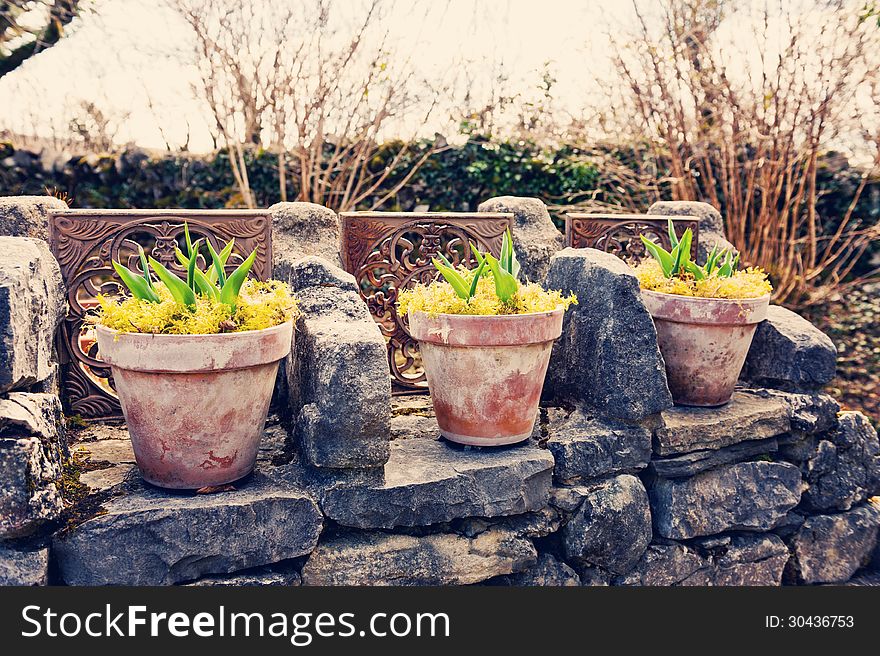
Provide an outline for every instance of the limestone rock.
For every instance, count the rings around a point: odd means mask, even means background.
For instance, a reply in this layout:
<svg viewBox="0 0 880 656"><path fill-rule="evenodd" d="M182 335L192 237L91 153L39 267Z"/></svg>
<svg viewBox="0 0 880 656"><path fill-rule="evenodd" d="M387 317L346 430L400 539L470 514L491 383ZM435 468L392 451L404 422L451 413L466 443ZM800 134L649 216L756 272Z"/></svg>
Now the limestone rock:
<svg viewBox="0 0 880 656"><path fill-rule="evenodd" d="M65 507L59 488L66 445L60 432L61 406L58 397L46 394L12 393L0 399L0 539L28 535L47 523L58 518Z"/></svg>
<svg viewBox="0 0 880 656"><path fill-rule="evenodd" d="M576 411L558 423L551 422L547 429L547 447L553 455L555 462L554 475L557 481L569 484L579 483L588 479L614 473L634 472L645 468L651 456L651 431L640 426L603 421L581 411Z"/></svg>
<svg viewBox="0 0 880 656"><path fill-rule="evenodd" d="M306 287L294 287L302 314L297 322L294 349L284 362L287 382L287 411L294 423L294 434L305 462L315 467L330 468L379 468L387 461L389 453L391 383L388 371L386 345L379 329L359 295L349 287L350 276L329 264L308 259L299 261L292 266L290 278L300 284L317 283ZM304 269L316 272L308 276L300 275ZM330 284L333 279L340 280L339 284Z"/></svg>
<svg viewBox="0 0 880 656"><path fill-rule="evenodd" d="M845 582L863 565L867 564L876 545L878 529L880 525L880 505L869 503L840 514L812 516L808 518L793 539L791 544L794 556L793 563L800 580L808 584Z"/></svg>
<svg viewBox="0 0 880 656"><path fill-rule="evenodd" d="M824 432L835 428L838 424L839 403L832 397L826 394L810 393L795 393L771 389L747 389L746 393L760 397L777 399L783 402L787 407L792 432L798 435L811 435Z"/></svg>
<svg viewBox="0 0 880 656"><path fill-rule="evenodd" d="M785 566L789 559L788 549L780 538L772 534L752 535L739 534L714 540L709 544L684 545L677 543L651 545L631 573L615 580L615 585L674 586L780 586Z"/></svg>
<svg viewBox="0 0 880 656"><path fill-rule="evenodd" d="M543 553L538 556L538 562L533 566L520 573L498 577L487 582L488 585L510 586L519 586L576 587L581 585L580 577L571 567L547 553Z"/></svg>
<svg viewBox="0 0 880 656"><path fill-rule="evenodd" d="M398 439L391 443L391 456L385 467L384 484L377 486L339 486L325 490L321 505L326 515L342 525L361 528L391 528L399 526L424 526L466 517L499 517L539 510L547 504L553 468L553 458L549 452L530 443L513 448L494 450L465 450L431 439Z"/></svg>
<svg viewBox="0 0 880 656"><path fill-rule="evenodd" d="M522 571L536 563L537 553L530 540L519 536L514 531L498 528L491 528L472 538L452 533L441 533L417 536L371 532L346 534L325 541L318 545L303 568L302 575L304 585L366 585L377 586L400 585L457 585L478 583L494 577Z"/></svg>
<svg viewBox="0 0 880 656"><path fill-rule="evenodd" d="M717 449L748 440L760 440L786 433L791 426L786 405L778 399L760 397L736 392L728 404L719 408L697 408L678 406L662 412L662 426L656 429L654 449L657 455L667 456L708 449Z"/></svg>
<svg viewBox="0 0 880 656"><path fill-rule="evenodd" d="M641 299L638 282L629 267L616 256L593 249L575 249L567 248L553 256L545 287L576 293L579 303L566 311L561 338L554 344L545 389L545 399L589 405L601 417L628 420L638 420L673 406L666 380L665 365L659 351L654 324Z"/></svg>
<svg viewBox="0 0 880 656"><path fill-rule="evenodd" d="M426 394L415 394L413 395L400 395L392 398L391 436L392 440L421 438L436 439L440 434L439 429L430 396Z"/></svg>
<svg viewBox="0 0 880 656"><path fill-rule="evenodd" d="M340 220L333 210L317 204L305 202L281 202L273 205L268 208L272 218L272 243L274 255L274 278L287 281L291 264L299 259L308 256L316 256L324 259L336 266L341 266L340 251Z"/></svg>
<svg viewBox="0 0 880 656"><path fill-rule="evenodd" d="M815 510L848 510L853 506L880 492L880 445L877 434L867 417L858 412L845 412L840 415L840 427L818 443L813 454L805 464L804 477L809 487L803 494L806 507Z"/></svg>
<svg viewBox="0 0 880 656"><path fill-rule="evenodd" d="M232 587L255 586L299 586L302 582L299 571L294 566L281 564L280 565L261 567L225 575L208 576L186 584L186 586L199 587Z"/></svg>
<svg viewBox="0 0 880 656"><path fill-rule="evenodd" d="M724 226L721 214L713 205L703 202L677 200L679 201L660 201L653 203L647 211L647 215L674 216L686 216L698 219L700 230L711 230L722 233L724 232Z"/></svg>
<svg viewBox="0 0 880 656"><path fill-rule="evenodd" d="M27 551L20 551L0 543L0 586L42 586L47 584L49 560L47 548Z"/></svg>
<svg viewBox="0 0 880 656"><path fill-rule="evenodd" d="M51 211L64 210L69 208L63 200L50 196L12 196L10 197L0 197L0 236L25 237L48 240L48 216Z"/></svg>
<svg viewBox="0 0 880 656"><path fill-rule="evenodd" d="M650 544L631 572L615 579L615 585L646 586L667 586L681 585L693 575L709 566L709 562L694 550L678 543L668 544Z"/></svg>
<svg viewBox="0 0 880 656"><path fill-rule="evenodd" d="M648 497L640 480L632 475L624 474L597 485L583 489L583 502L562 529L563 543L566 559L584 565L594 565L618 574L624 574L638 562L652 538L651 519Z"/></svg>
<svg viewBox="0 0 880 656"><path fill-rule="evenodd" d="M711 564L710 568L694 574L684 581L682 585L743 586L780 586L783 573L790 556L788 549L780 538L771 534L762 535L734 535L717 546L706 549Z"/></svg>
<svg viewBox="0 0 880 656"><path fill-rule="evenodd" d="M514 249L521 264L522 278L534 282L542 282L547 274L551 257L564 247L564 239L562 234L553 223L545 205L540 199L526 197L502 196L483 201L478 207L478 212L511 213L515 216L512 232Z"/></svg>
<svg viewBox="0 0 880 656"><path fill-rule="evenodd" d="M720 467L697 475L689 479L658 479L649 491L655 531L668 539L685 539L716 534L730 530L766 531L774 527L800 500L802 483L799 469L787 463L745 462Z"/></svg>
<svg viewBox="0 0 880 656"><path fill-rule="evenodd" d="M269 478L258 472L233 491L210 494L182 495L165 492L136 481L124 495L112 498L104 507L105 512L56 537L53 548L62 580L71 585L153 585L172 584L264 565L308 554L316 545L324 521L314 500L300 489Z"/></svg>
<svg viewBox="0 0 880 656"><path fill-rule="evenodd" d="M772 453L778 450L778 442L776 438L757 439L735 444L718 449L695 451L667 458L656 458L651 461L650 470L654 475L666 478L678 478L692 476L696 474L722 465L744 461L758 456Z"/></svg>
<svg viewBox="0 0 880 656"><path fill-rule="evenodd" d="M358 292L357 282L353 275L340 268L330 260L316 256L305 256L301 258L289 261L284 275L282 279L289 284L295 292L312 287L336 287L344 291Z"/></svg>
<svg viewBox="0 0 880 656"><path fill-rule="evenodd" d="M699 219L699 229L697 251L694 256L698 263L703 264L714 246L720 250L724 249L735 253L737 250L725 237L723 221L720 212L713 206L707 203L690 201L660 201L653 203L646 214L653 215L680 216L690 216Z"/></svg>
<svg viewBox="0 0 880 656"><path fill-rule="evenodd" d="M770 305L767 318L758 325L743 370L742 378L754 384L791 391L808 391L816 389L830 382L835 375L837 350L830 338L806 320L795 313L780 306Z"/></svg>
<svg viewBox="0 0 880 656"><path fill-rule="evenodd" d="M8 237L0 237L0 330L0 393L12 389L22 389L49 378L55 373L53 350L55 330L64 316L66 305L64 288L59 267L45 242L35 239Z"/></svg>

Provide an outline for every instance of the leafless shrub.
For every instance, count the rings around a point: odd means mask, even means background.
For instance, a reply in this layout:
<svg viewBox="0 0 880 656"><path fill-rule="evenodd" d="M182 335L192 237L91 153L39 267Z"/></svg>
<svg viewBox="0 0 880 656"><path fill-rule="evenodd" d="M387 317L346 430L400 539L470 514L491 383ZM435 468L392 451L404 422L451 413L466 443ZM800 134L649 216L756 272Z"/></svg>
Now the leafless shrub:
<svg viewBox="0 0 880 656"><path fill-rule="evenodd" d="M846 0L828 0L799 7L792 2L736 3L723 0L663 0L659 5L634 2L636 18L633 34L615 34L611 41L616 78L609 91L609 106L614 108L615 142L645 143L657 168L656 184L676 199L700 199L722 208L729 239L742 251L744 262L766 268L774 279L776 301L797 305L819 303L848 286L861 283L850 275L862 252L880 236L879 225L855 214L857 203L868 180L880 173L880 115L878 111L878 48L880 33L873 24L860 19L859 4ZM817 175L823 152L854 141L868 164L844 217L819 217ZM743 27L753 26L753 36Z"/></svg>
<svg viewBox="0 0 880 656"><path fill-rule="evenodd" d="M278 154L279 196L288 199L288 181L292 181L299 200L323 204L338 210L351 209L369 201L371 208L380 206L402 189L430 154L431 148L414 156L414 141L402 134L399 148L382 149L389 123L415 134L435 105L438 92L418 84L408 59L390 51L381 19L390 6L385 0L371 0L357 5L326 0L306 0L294 3L281 0L171 0L170 4L190 25L195 35L195 56L201 79L199 94L210 108L221 143L229 150L232 170L244 203L252 208L256 203L248 179L246 149L260 145ZM396 120L406 115L410 125ZM395 184L386 185L393 172Z"/></svg>

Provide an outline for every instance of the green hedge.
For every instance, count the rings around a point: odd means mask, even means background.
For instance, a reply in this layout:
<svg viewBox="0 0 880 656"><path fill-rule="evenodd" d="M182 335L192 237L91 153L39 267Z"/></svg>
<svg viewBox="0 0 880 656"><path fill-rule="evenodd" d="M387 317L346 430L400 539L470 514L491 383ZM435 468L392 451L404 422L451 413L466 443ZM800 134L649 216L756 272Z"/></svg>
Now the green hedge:
<svg viewBox="0 0 880 656"><path fill-rule="evenodd" d="M112 154L80 156L47 163L40 155L0 142L0 195L57 193L66 195L74 208L218 208L241 206L225 151L201 157L185 153L152 155L135 148ZM596 159L572 146L551 151L523 141L499 141L472 135L463 146L447 147L435 152L401 191L384 204L382 209L408 211L424 205L435 211L473 211L484 199L500 195L535 196L551 204L564 204L568 195L594 192L596 200L620 199L625 189L604 189ZM819 169L820 200L818 210L824 234L833 234L860 180L861 172L838 153L827 153ZM277 173L277 156L266 151L254 150L247 152L249 179L258 204L265 207L280 200ZM855 213L863 222L872 223L880 219L880 181L872 181L866 188ZM644 147L604 148L604 156L625 167L644 166L647 155ZM405 145L400 142L385 143L370 163L371 170L382 170ZM384 185L360 209L368 208L410 170L405 164L391 173ZM420 157L429 146L428 142L415 143L404 159L406 164ZM871 259L880 251L880 245L860 260L859 272L869 269ZM288 198L296 198L297 191L293 182L288 183ZM646 195L632 199L637 206Z"/></svg>
<svg viewBox="0 0 880 656"><path fill-rule="evenodd" d="M140 150L127 150L116 154L90 155L47 164L37 154L0 144L0 191L3 195L44 194L46 189L68 195L74 208L167 208L219 208L237 205L239 199L225 151L202 157L178 153L153 157ZM404 189L382 209L410 210L419 205L429 205L432 210L474 210L481 201L491 196L508 194L536 196L551 202L560 200L565 194L595 188L599 172L578 150L569 148L550 153L526 142L493 142L484 138L472 138L463 146L445 148L433 154ZM256 150L247 153L249 180L259 206L266 206L279 201L277 157L265 151ZM364 206L369 206L409 170L402 165ZM374 166L382 167L403 145L390 143L377 154ZM420 143L404 159L411 161L422 154L428 144ZM288 197L296 197L297 189L288 182Z"/></svg>

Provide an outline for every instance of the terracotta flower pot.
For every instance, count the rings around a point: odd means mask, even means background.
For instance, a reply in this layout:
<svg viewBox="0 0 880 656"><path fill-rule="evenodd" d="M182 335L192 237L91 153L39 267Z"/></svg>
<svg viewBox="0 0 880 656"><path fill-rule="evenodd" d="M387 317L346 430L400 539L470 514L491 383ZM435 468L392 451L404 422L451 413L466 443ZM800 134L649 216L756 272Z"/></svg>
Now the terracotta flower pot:
<svg viewBox="0 0 880 656"><path fill-rule="evenodd" d="M689 297L642 290L642 298L655 323L660 350L666 363L667 380L674 402L681 405L709 407L723 405L730 400L747 355L757 324L766 317L769 304L769 295L751 299L721 299Z"/></svg>
<svg viewBox="0 0 880 656"><path fill-rule="evenodd" d="M229 483L248 475L253 469L275 382L279 361L290 352L293 333L292 321L263 330L211 335L174 335L122 333L98 326L97 337L101 358L110 365L139 468L144 479L158 486L177 489L192 489Z"/></svg>
<svg viewBox="0 0 880 656"><path fill-rule="evenodd" d="M419 311L409 316L409 331L418 342L435 411L441 434L450 441L468 445L493 446L516 443L527 439L532 433L553 343L561 334L563 309L551 312L503 316L439 315L432 317Z"/></svg>

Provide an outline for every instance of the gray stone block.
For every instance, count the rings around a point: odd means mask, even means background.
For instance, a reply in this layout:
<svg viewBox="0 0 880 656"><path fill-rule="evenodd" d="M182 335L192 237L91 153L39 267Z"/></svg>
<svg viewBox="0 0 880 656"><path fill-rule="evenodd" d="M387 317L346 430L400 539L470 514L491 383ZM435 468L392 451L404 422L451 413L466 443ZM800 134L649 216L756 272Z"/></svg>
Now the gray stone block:
<svg viewBox="0 0 880 656"><path fill-rule="evenodd" d="M25 237L48 240L48 214L53 211L69 209L67 205L63 200L50 196L11 196L9 197L0 197L0 236Z"/></svg>
<svg viewBox="0 0 880 656"><path fill-rule="evenodd" d="M688 479L657 479L649 490L655 532L668 539L686 539L717 534L728 530L766 531L775 527L801 499L802 483L799 469L787 463L745 462L720 467L697 475Z"/></svg>
<svg viewBox="0 0 880 656"><path fill-rule="evenodd" d="M372 586L455 585L473 584L495 577L523 571L536 563L537 553L531 541L508 529L493 527L472 537L451 533L439 533L420 536L373 532L345 534L328 540L318 545L303 568L302 575L304 585L368 585Z"/></svg>
<svg viewBox="0 0 880 656"><path fill-rule="evenodd" d="M0 393L13 389L21 390L52 377L56 371L53 354L55 330L65 314L66 308L65 292L58 264L50 252L46 243L37 239L0 237Z"/></svg>
<svg viewBox="0 0 880 656"><path fill-rule="evenodd" d="M69 585L163 585L195 580L208 575L228 573L306 555L314 549L324 523L316 502L301 489L267 477L259 471L232 491L209 494L179 495L149 487L139 481L132 482L129 489L104 504L105 512L57 536L52 547L61 578Z"/></svg>
<svg viewBox="0 0 880 656"><path fill-rule="evenodd" d="M390 528L402 526L424 526L467 517L501 517L539 510L547 504L553 469L553 458L549 452L529 444L506 449L461 449L433 439L398 439L391 443L390 458L384 469L384 484L375 486L341 485L324 490L321 506L326 515L342 525L361 528Z"/></svg>
<svg viewBox="0 0 880 656"><path fill-rule="evenodd" d="M668 456L709 449L717 449L750 440L760 440L784 434L790 430L790 421L787 406L778 399L760 397L736 392L728 404L718 408L698 408L679 406L664 411L661 415L662 424L654 432L654 452L660 456Z"/></svg>
<svg viewBox="0 0 880 656"><path fill-rule="evenodd" d="M752 384L791 391L809 391L817 389L831 381L835 375L837 350L831 339L805 319L783 307L771 305L766 319L758 324L743 370L742 378Z"/></svg>
<svg viewBox="0 0 880 656"><path fill-rule="evenodd" d="M514 248L521 265L521 278L535 282L542 282L548 273L551 256L564 247L564 239L562 233L555 226L543 202L536 198L509 196L502 196L483 201L478 207L478 212L499 213L512 213L514 217L514 226L511 232Z"/></svg>
<svg viewBox="0 0 880 656"><path fill-rule="evenodd" d="M58 519L64 509L60 488L66 445L61 427L61 407L59 399L53 395L14 392L0 398L0 539L24 536L32 533L51 521Z"/></svg>
<svg viewBox="0 0 880 656"><path fill-rule="evenodd" d="M861 567L869 562L877 541L878 527L880 523L880 506L876 503L867 503L840 514L828 515L818 515L807 518L800 530L796 533L791 542L794 568L799 580L806 584L846 582Z"/></svg>
<svg viewBox="0 0 880 656"><path fill-rule="evenodd" d="M596 566L617 574L625 574L638 562L652 538L651 515L647 494L640 480L632 475L625 474L593 486L574 489L582 498L580 505L562 529L563 546L566 559L577 564Z"/></svg>
<svg viewBox="0 0 880 656"><path fill-rule="evenodd" d="M555 460L554 475L557 481L568 484L576 484L592 478L623 472L635 472L645 468L651 457L651 431L641 426L601 420L577 410L558 422L551 419L547 428L546 445Z"/></svg>
<svg viewBox="0 0 880 656"><path fill-rule="evenodd" d="M628 266L616 256L593 249L575 249L567 248L553 256L545 287L577 295L579 304L566 311L561 338L554 344L544 394L547 401L583 404L605 419L639 420L672 406L672 399L666 382L665 365L659 350L653 320L642 302L638 281Z"/></svg>
<svg viewBox="0 0 880 656"><path fill-rule="evenodd" d="M305 463L315 467L330 468L375 468L383 466L389 455L391 386L385 342L365 303L351 287L352 276L325 262L309 258L295 262L291 269L292 279L304 286L294 287L302 314L297 322L294 348L284 363L287 393L286 411L294 425L294 434Z"/></svg>
<svg viewBox="0 0 880 656"><path fill-rule="evenodd" d="M272 243L274 255L274 278L286 281L290 267L296 260L309 256L316 256L326 260L336 266L341 266L340 251L340 222L336 213L327 207L307 202L284 202L274 204L268 208L272 218Z"/></svg>
<svg viewBox="0 0 880 656"><path fill-rule="evenodd" d="M47 585L48 579L49 557L47 548L32 550L17 550L0 542L0 586L42 586Z"/></svg>

